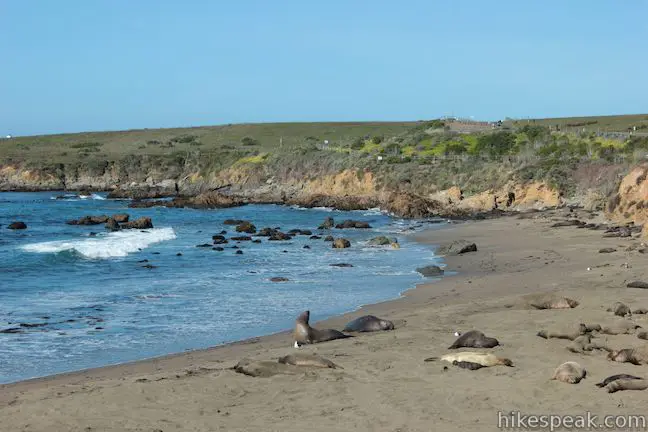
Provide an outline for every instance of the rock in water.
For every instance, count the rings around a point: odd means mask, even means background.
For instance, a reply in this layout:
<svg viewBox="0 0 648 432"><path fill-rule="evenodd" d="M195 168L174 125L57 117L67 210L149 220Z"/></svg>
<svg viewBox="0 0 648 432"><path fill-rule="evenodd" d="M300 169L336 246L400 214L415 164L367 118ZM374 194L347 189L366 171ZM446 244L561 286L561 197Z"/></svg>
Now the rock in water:
<svg viewBox="0 0 648 432"><path fill-rule="evenodd" d="M397 240L395 239L392 240L385 236L379 236L369 240L368 244L374 246L381 246L390 245L393 243L397 243Z"/></svg>
<svg viewBox="0 0 648 432"><path fill-rule="evenodd" d="M113 219L118 223L124 223L129 221L129 215L124 213L125 214L116 214L112 216L112 220Z"/></svg>
<svg viewBox="0 0 648 432"><path fill-rule="evenodd" d="M347 248L351 246L351 245L350 241L344 238L338 238L333 241L332 247L335 248Z"/></svg>
<svg viewBox="0 0 648 432"><path fill-rule="evenodd" d="M152 221L150 217L141 217L135 220L127 222L121 225L121 229L148 229L153 228Z"/></svg>
<svg viewBox="0 0 648 432"><path fill-rule="evenodd" d="M327 217L324 221L318 228L319 229L330 229L334 227L334 219L331 217Z"/></svg>
<svg viewBox="0 0 648 432"><path fill-rule="evenodd" d="M334 241L334 237L330 235L329 235L325 237L324 240L325 241Z"/></svg>
<svg viewBox="0 0 648 432"><path fill-rule="evenodd" d="M468 241L464 240L458 240L442 246L437 250L437 255L457 255L477 251L477 245Z"/></svg>
<svg viewBox="0 0 648 432"><path fill-rule="evenodd" d="M16 230L22 230L27 229L27 225L23 222L19 221L11 223L7 228L9 229Z"/></svg>
<svg viewBox="0 0 648 432"><path fill-rule="evenodd" d="M239 225L247 222L243 220L233 219L227 219L222 223L225 225Z"/></svg>
<svg viewBox="0 0 648 432"><path fill-rule="evenodd" d="M120 227L117 221L113 218L109 218L105 225L106 230L113 232L115 231L119 231L120 229Z"/></svg>
<svg viewBox="0 0 648 432"><path fill-rule="evenodd" d="M250 222L246 222L236 225L236 231L238 232L242 232L250 234L256 233L256 229L255 225Z"/></svg>
<svg viewBox="0 0 648 432"><path fill-rule="evenodd" d="M335 227L339 229L355 228L360 229L366 229L371 228L370 224L366 222L350 220L346 220L341 223L336 225Z"/></svg>
<svg viewBox="0 0 648 432"><path fill-rule="evenodd" d="M274 277L270 278L270 281L275 282L285 282L289 281L289 279L284 277Z"/></svg>
<svg viewBox="0 0 648 432"><path fill-rule="evenodd" d="M416 270L425 277L432 277L439 276L444 274L444 270L439 267L440 266L433 265L429 265L424 267L418 268Z"/></svg>

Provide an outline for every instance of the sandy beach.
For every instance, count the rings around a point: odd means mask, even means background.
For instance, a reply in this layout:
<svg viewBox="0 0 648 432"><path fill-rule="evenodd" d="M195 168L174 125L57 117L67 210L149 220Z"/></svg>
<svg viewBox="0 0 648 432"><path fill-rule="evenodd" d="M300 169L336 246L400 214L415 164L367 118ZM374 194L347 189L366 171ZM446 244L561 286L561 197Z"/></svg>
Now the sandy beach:
<svg viewBox="0 0 648 432"><path fill-rule="evenodd" d="M541 329L572 329L580 323L610 325L622 319L605 310L618 300L633 308L648 307L648 290L625 288L628 281L648 279L645 255L634 248L642 242L636 238L603 238L603 231L568 227L551 228L552 223L571 215L567 209L533 214L533 218L510 217L456 224L417 235L418 240L438 245L462 238L476 243L479 251L445 258L446 271L458 273L412 289L399 299L365 307L353 313L312 324L313 328L343 328L345 323L358 316L372 314L394 321L397 329L302 347L299 352L314 352L335 362L344 369L301 368L294 374L266 378L245 376L230 369L242 359L273 360L295 351L289 331L211 349L0 386L0 431L311 431L429 431L498 430L498 413L574 415L604 415L642 414L648 402L648 391L627 391L610 394L594 385L611 375L622 373L645 376L647 367L608 361L604 350L583 354L567 351L568 340L544 339L535 335ZM512 360L515 367L495 366L471 371L441 361L423 362L426 358L446 354L456 331L463 332L476 328L499 340L501 345L487 351ZM528 305L530 297L551 292L579 301L577 308L562 310L538 310ZM577 385L550 380L556 366L574 360L587 369L587 377ZM645 344L634 334L596 337L613 349ZM648 316L633 314L632 320L647 328ZM593 220L590 213L577 211L580 220ZM614 253L599 253L600 248L616 248Z"/></svg>

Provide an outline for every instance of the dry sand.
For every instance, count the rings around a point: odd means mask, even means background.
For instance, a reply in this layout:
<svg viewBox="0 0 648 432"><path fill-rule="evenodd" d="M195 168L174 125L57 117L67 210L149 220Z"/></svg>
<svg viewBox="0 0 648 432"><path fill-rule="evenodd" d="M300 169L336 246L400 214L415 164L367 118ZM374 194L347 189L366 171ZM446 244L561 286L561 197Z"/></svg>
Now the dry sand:
<svg viewBox="0 0 648 432"><path fill-rule="evenodd" d="M312 324L315 328L340 328L352 318L369 313L395 321L398 329L303 347L300 352L315 352L341 365L344 370L300 369L297 374L258 378L241 375L229 369L244 357L267 361L294 352L288 332L221 347L140 362L0 386L0 431L9 431L334 431L413 431L498 430L498 412L519 411L526 414L612 415L645 413L648 391L628 391L609 394L593 384L617 372L648 376L648 367L606 361L605 353L575 354L565 349L569 341L536 337L541 328L570 328L581 322L605 325L620 319L605 311L614 301L623 301L632 308L648 307L648 290L625 288L626 281L647 278L648 255L624 249L641 241L635 238L602 238L602 232L572 227L552 228L548 213L537 219L508 218L459 224L419 235L421 241L440 243L465 238L477 243L479 251L446 259L447 269L459 273L409 291L400 299L366 307L354 313ZM513 360L515 367L498 366L469 371L441 362L423 362L425 358L450 352L447 348L455 339L454 332L478 329L500 340L501 345L489 351ZM527 307L524 295L556 291L581 302L577 308L565 310L537 310ZM572 359L586 368L588 377L576 385L549 380L556 366ZM632 335L599 337L613 347L637 346L645 342ZM648 328L648 315L633 315L633 320ZM617 247L616 253L597 253L602 247Z"/></svg>

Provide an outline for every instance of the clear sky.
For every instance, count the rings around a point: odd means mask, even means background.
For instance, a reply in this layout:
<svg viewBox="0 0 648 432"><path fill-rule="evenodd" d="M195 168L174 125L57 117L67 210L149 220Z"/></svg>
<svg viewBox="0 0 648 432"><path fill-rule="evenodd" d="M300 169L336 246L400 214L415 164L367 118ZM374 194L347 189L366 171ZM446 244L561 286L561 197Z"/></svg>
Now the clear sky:
<svg viewBox="0 0 648 432"><path fill-rule="evenodd" d="M506 117L542 117L636 113L648 113L648 2L643 0L433 1L328 0L324 1L262 0L0 0L0 134L22 135L82 131L207 125L242 122L416 120L452 115L492 120Z"/></svg>

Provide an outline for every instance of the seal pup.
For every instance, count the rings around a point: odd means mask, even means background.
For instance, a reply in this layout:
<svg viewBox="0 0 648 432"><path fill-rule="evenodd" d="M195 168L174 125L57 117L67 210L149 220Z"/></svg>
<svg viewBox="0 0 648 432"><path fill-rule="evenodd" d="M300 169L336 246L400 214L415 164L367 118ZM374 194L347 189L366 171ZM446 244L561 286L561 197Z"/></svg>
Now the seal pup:
<svg viewBox="0 0 648 432"><path fill-rule="evenodd" d="M485 334L480 331L476 330L471 330L459 336L452 345L447 348L450 349L454 349L463 347L476 348L492 348L499 345L499 341L495 338L485 336Z"/></svg>
<svg viewBox="0 0 648 432"><path fill-rule="evenodd" d="M585 378L587 373L585 369L577 363L572 361L569 361L562 364L556 368L551 379L561 381L566 383L575 384L579 383L581 380Z"/></svg>
<svg viewBox="0 0 648 432"><path fill-rule="evenodd" d="M543 338L548 339L552 338L574 340L580 336L588 333L594 331L595 327L591 326L589 327L585 324L582 323L572 330L540 330L536 335ZM596 328L600 329L600 326L596 327ZM591 328L593 330L587 330Z"/></svg>
<svg viewBox="0 0 648 432"><path fill-rule="evenodd" d="M624 363L627 362L635 365L648 364L648 346L641 346L641 347L616 350L611 351L607 356L608 360Z"/></svg>
<svg viewBox="0 0 648 432"><path fill-rule="evenodd" d="M608 385L610 383L617 380L642 380L643 378L627 374L616 374L618 375L613 375L607 378L601 382L596 384L597 387L604 387Z"/></svg>
<svg viewBox="0 0 648 432"><path fill-rule="evenodd" d="M322 368L343 369L342 367L325 358L322 357L315 354L310 354L298 353L296 354L292 354L282 357L278 359L278 363L283 364L297 366L317 367Z"/></svg>
<svg viewBox="0 0 648 432"><path fill-rule="evenodd" d="M475 352L469 351L465 351L463 352L453 353L444 355L439 358L437 357L431 357L423 360L427 362L434 361L438 359L452 363L453 361L462 362L476 363L486 367L501 365L513 367L513 363L510 359L498 357L490 353Z"/></svg>
<svg viewBox="0 0 648 432"><path fill-rule="evenodd" d="M648 381L643 379L621 379L610 382L606 387L608 393L613 393L617 391L628 390L644 390L648 388Z"/></svg>
<svg viewBox="0 0 648 432"><path fill-rule="evenodd" d="M320 330L310 327L309 323L310 311L307 310L299 315L296 320L293 334L294 340L294 345L297 349L300 344L312 344L339 339L353 337L333 329L324 329Z"/></svg>
<svg viewBox="0 0 648 432"><path fill-rule="evenodd" d="M381 319L375 316L371 315L366 315L355 319L348 323L346 325L343 330L347 332L369 332L387 330L392 330L395 328L393 322L388 320Z"/></svg>

